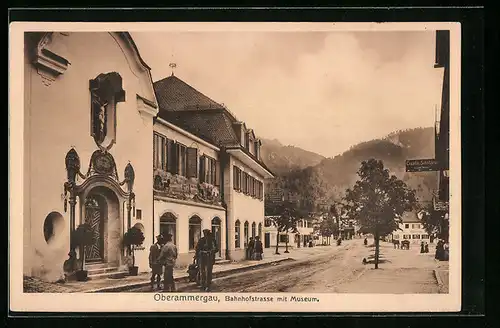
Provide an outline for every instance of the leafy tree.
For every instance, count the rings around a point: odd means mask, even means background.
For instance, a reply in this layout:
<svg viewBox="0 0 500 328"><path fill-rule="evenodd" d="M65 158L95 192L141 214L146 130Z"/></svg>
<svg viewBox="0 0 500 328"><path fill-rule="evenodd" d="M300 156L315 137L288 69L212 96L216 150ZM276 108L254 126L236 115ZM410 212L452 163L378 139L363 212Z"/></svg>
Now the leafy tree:
<svg viewBox="0 0 500 328"><path fill-rule="evenodd" d="M375 239L375 269L378 269L379 257L379 246L380 238L389 234L398 229L398 225L401 217L404 212L413 210L416 206L416 202L415 191L408 188L405 183L394 175L390 175L389 171L385 169L382 161L374 159L361 162L361 166L357 173L359 177L352 189L347 189L344 201L344 207L349 217L357 221L361 227L361 231L372 233Z"/></svg>
<svg viewBox="0 0 500 328"><path fill-rule="evenodd" d="M328 241L332 234L333 235L337 235L339 231L339 227L337 223L333 217L329 216L322 220L319 226L319 228L320 234L324 237L328 237Z"/></svg>
<svg viewBox="0 0 500 328"><path fill-rule="evenodd" d="M442 239L447 240L448 236L448 230L447 223L444 217L443 213L434 210L433 204L431 203L421 208L420 213L422 214L421 221L427 233L431 236L436 234L438 238Z"/></svg>
<svg viewBox="0 0 500 328"><path fill-rule="evenodd" d="M288 236L289 232L296 233L297 231L297 222L306 215L305 213L299 209L296 203L292 202L281 202L280 204L276 205L273 209L274 214L276 215L273 220L273 224L277 229L277 234L276 249L275 254L280 254L278 250L279 241L280 233L284 233ZM286 248L285 253L289 253L288 248L288 238L287 236L286 244Z"/></svg>

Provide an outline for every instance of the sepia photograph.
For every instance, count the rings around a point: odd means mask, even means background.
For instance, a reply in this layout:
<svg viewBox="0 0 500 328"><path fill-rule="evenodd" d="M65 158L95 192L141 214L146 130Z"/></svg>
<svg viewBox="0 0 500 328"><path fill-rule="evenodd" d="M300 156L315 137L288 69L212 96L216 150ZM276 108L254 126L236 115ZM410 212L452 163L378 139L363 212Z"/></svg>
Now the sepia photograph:
<svg viewBox="0 0 500 328"><path fill-rule="evenodd" d="M22 311L322 311L449 311L460 309L461 262L460 227L460 25L455 23L318 24L296 23L125 23L119 25L90 23L17 23L10 26L10 94L11 138L10 285L11 309Z"/></svg>

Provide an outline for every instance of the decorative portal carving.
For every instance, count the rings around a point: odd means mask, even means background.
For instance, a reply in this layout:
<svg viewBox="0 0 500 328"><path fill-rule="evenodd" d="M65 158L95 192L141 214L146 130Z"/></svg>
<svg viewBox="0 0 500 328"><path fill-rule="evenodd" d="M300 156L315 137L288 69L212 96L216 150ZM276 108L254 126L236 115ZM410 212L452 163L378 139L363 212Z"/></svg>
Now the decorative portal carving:
<svg viewBox="0 0 500 328"><path fill-rule="evenodd" d="M92 155L90 160L89 169L86 175L86 177L96 174L112 177L114 180L119 181L118 175L115 162L113 157L110 153L106 151L96 150Z"/></svg>
<svg viewBox="0 0 500 328"><path fill-rule="evenodd" d="M54 38L54 32L49 33L43 33L35 48L32 52L33 57L32 60L33 64L37 69L38 74L42 77L42 82L45 86L49 86L57 77L65 72L70 64L70 62L60 54L56 53L49 48Z"/></svg>
<svg viewBox="0 0 500 328"><path fill-rule="evenodd" d="M125 169L124 175L126 183L127 183L129 192L132 192L135 179L135 173L133 168L131 164L129 163L128 163Z"/></svg>
<svg viewBox="0 0 500 328"><path fill-rule="evenodd" d="M109 150L115 142L116 136L116 104L125 101L125 92L122 87L122 78L116 71L111 73L101 74L94 79L89 81L89 86L91 94L91 135L94 139L96 143L101 150Z"/></svg>

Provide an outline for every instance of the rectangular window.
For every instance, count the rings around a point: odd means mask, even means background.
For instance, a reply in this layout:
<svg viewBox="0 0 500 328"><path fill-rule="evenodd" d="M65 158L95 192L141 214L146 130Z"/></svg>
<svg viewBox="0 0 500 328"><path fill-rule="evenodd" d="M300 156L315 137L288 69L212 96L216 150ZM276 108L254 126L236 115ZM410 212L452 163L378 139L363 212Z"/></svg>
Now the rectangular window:
<svg viewBox="0 0 500 328"><path fill-rule="evenodd" d="M179 170L179 168L178 145L172 140L167 140L167 158L169 159L167 162L167 171L173 174L178 174Z"/></svg>
<svg viewBox="0 0 500 328"><path fill-rule="evenodd" d="M413 234L412 239L420 239L420 235L418 234Z"/></svg>
<svg viewBox="0 0 500 328"><path fill-rule="evenodd" d="M420 228L420 225L418 224L412 224L412 229L416 229Z"/></svg>
<svg viewBox="0 0 500 328"><path fill-rule="evenodd" d="M281 243L287 243L289 241L289 237L288 235L280 234L279 241Z"/></svg>
<svg viewBox="0 0 500 328"><path fill-rule="evenodd" d="M423 235L422 234L421 239L429 239L429 236L427 235Z"/></svg>
<svg viewBox="0 0 500 328"><path fill-rule="evenodd" d="M409 224L405 224L405 229L408 229L409 228Z"/></svg>

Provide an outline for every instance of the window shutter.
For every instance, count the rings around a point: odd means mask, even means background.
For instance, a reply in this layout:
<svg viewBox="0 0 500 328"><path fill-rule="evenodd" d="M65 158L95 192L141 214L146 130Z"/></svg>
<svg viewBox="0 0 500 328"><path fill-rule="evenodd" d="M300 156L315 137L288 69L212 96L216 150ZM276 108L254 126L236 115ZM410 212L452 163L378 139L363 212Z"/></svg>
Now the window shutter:
<svg viewBox="0 0 500 328"><path fill-rule="evenodd" d="M167 140L167 147L168 155L167 153L168 161L167 171L174 174L176 173L176 166L177 161L176 150L176 145L174 141L172 140Z"/></svg>
<svg viewBox="0 0 500 328"><path fill-rule="evenodd" d="M179 153L180 145L176 143L175 142L172 146L172 160L173 158L171 169L171 173L176 174L180 173L179 172Z"/></svg>
<svg viewBox="0 0 500 328"><path fill-rule="evenodd" d="M187 167L186 174L188 178L196 178L197 176L198 151L197 148L187 148Z"/></svg>
<svg viewBox="0 0 500 328"><path fill-rule="evenodd" d="M219 161L215 161L215 184L216 186L220 186L220 163Z"/></svg>
<svg viewBox="0 0 500 328"><path fill-rule="evenodd" d="M165 170L166 168L166 141L164 137L160 137L160 155L161 153L160 162L160 166L162 170Z"/></svg>
<svg viewBox="0 0 500 328"><path fill-rule="evenodd" d="M205 157L206 156L202 155L199 160L200 161L199 170L199 181L200 183L204 183L205 181Z"/></svg>

